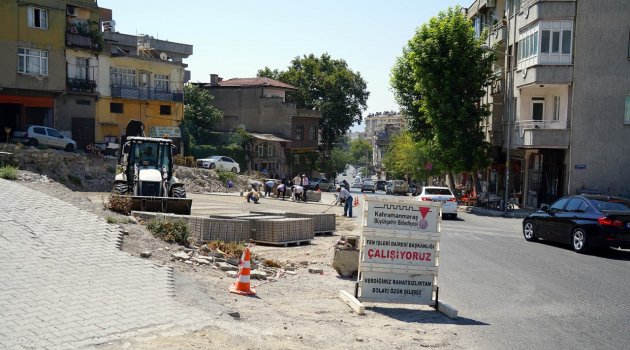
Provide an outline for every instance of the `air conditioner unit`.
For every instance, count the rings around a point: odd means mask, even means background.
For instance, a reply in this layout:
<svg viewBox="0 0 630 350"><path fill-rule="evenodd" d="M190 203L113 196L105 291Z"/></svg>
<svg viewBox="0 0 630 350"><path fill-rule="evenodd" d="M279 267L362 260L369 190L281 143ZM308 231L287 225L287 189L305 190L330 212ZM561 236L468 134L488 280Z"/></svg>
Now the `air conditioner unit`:
<svg viewBox="0 0 630 350"><path fill-rule="evenodd" d="M76 17L78 14L78 9L76 7L72 6L68 6L67 9L67 15L70 16Z"/></svg>

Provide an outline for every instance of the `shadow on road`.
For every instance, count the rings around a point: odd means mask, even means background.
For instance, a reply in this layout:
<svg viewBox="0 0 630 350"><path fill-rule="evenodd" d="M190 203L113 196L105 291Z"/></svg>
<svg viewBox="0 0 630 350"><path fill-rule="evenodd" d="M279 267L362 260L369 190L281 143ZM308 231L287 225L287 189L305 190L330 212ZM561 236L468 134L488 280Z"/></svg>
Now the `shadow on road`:
<svg viewBox="0 0 630 350"><path fill-rule="evenodd" d="M392 308L375 306L366 308L368 310L403 322L416 323L450 324L461 325L486 326L491 324L459 316L457 319L451 319L444 315L434 310L418 310L403 308Z"/></svg>
<svg viewBox="0 0 630 350"><path fill-rule="evenodd" d="M630 250L621 249L613 248L605 249L607 248L600 248L592 251L587 254L588 255L594 256L606 259L624 261L630 261ZM572 249L570 245L560 243L551 241L539 240L537 242L545 245L567 250L572 251Z"/></svg>

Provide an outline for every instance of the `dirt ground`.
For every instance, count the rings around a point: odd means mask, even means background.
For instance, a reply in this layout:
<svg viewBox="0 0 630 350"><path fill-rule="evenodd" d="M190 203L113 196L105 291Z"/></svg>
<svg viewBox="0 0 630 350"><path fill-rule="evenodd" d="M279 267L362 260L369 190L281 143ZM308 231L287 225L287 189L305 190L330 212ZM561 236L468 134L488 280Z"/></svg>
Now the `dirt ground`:
<svg viewBox="0 0 630 350"><path fill-rule="evenodd" d="M171 260L170 253L179 250L178 246L155 239L142 224L126 223L129 218L104 209L102 203L109 193L76 192L39 174L21 171L19 183L58 198L101 216L111 222L117 221L126 232L121 250L139 258L141 251L150 251L152 262L173 267L176 291L175 296L178 302L206 311L217 320L212 326L195 330L174 330L102 345L101 349L200 349L209 348L258 349L402 349L420 348L462 349L455 322L427 306L384 304L367 304L366 314L360 317L338 298L341 289L353 293L355 278L340 278L332 267L335 244L341 235L360 234L359 218L344 218L340 207L330 208L332 194L324 194L322 203L297 203L272 199L263 199L260 205L249 204L236 193L219 195L188 193L193 200L193 214L202 215L209 212L236 213L252 210L290 210L306 212L333 212L337 214L337 230L333 236L318 236L308 245L283 247L253 246L253 253L259 258L272 259L284 265L292 263L299 267L293 272L277 268L275 278L264 281L252 280L257 292L256 297L246 297L228 293L228 287L235 281L223 272L208 266L195 266ZM308 267L323 268L323 274L309 274ZM239 180L240 186L247 182Z"/></svg>

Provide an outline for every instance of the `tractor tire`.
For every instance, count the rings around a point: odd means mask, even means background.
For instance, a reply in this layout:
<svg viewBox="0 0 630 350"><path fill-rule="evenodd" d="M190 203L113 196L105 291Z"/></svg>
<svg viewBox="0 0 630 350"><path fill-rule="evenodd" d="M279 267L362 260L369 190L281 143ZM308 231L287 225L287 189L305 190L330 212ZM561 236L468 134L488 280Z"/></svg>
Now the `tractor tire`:
<svg viewBox="0 0 630 350"><path fill-rule="evenodd" d="M172 197L177 198L186 198L186 191L184 187L182 186L177 186L172 189Z"/></svg>
<svg viewBox="0 0 630 350"><path fill-rule="evenodd" d="M127 194L127 184L123 182L118 182L120 183L114 183L114 186L112 192L117 195L122 195L120 196Z"/></svg>

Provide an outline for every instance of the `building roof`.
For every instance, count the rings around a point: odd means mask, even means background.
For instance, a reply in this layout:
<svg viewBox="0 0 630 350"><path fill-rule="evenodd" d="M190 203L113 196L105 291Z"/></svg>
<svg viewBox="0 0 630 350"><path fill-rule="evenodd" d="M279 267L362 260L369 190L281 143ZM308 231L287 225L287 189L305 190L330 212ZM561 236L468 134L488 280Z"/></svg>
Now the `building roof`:
<svg viewBox="0 0 630 350"><path fill-rule="evenodd" d="M287 90L297 90L297 88L289 84L284 83L270 78L264 77L257 78L235 78L221 81L217 84L222 87L273 87L282 89Z"/></svg>
<svg viewBox="0 0 630 350"><path fill-rule="evenodd" d="M289 140L283 139L274 135L270 134L266 134L250 133L251 136L255 138L268 141L285 142L292 142Z"/></svg>

